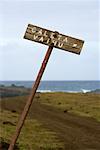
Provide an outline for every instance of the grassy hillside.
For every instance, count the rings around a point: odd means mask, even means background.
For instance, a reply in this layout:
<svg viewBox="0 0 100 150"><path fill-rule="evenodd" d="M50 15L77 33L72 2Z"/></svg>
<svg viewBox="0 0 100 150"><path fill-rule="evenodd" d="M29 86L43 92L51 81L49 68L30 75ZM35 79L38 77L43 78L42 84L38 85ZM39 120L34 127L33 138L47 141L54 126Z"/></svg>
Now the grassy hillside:
<svg viewBox="0 0 100 150"><path fill-rule="evenodd" d="M94 135L98 137L95 139L91 137L93 136L87 137L95 133L95 134L99 134L98 123L95 123L95 120L100 121L100 95L98 94L88 94L56 93L37 93L33 102L29 115L26 120L25 124L22 130L19 138L17 142L17 144L20 150L66 150L65 146L65 144L67 148L69 145L69 150L79 149L82 150L82 146L86 145L88 149L89 148L87 143L84 144L84 142L89 141L97 141L99 135ZM0 105L1 109L0 114L0 137L2 142L4 139L4 142L9 143L12 136L15 130L16 124L18 120L19 113L22 111L25 104L28 98L28 96L20 96L16 97L10 97L2 98L0 101ZM75 114L79 116L84 116L89 117L95 119L88 121L89 119L83 119L70 115L71 114ZM91 129L91 134L86 130L91 126L90 131ZM79 138L79 140L77 140L73 141L73 137L75 138ZM100 145L95 143L94 144L98 145L98 146L97 150L99 150L100 146ZM83 131L84 129L84 136L80 137ZM90 142L90 146L92 143L92 147L94 142ZM77 123L82 123L78 125L77 124ZM80 138L85 138L84 140ZM86 128L85 130L83 126ZM68 119L69 117L69 120L65 120ZM73 144L74 141L74 146Z"/></svg>
<svg viewBox="0 0 100 150"><path fill-rule="evenodd" d="M56 134L55 132L49 131L49 130L44 128L40 122L34 119L27 119L24 126L22 130L19 138L17 142L17 146L18 146L20 150L42 150L40 149L47 150L56 150L63 149L64 145L59 139ZM12 137L13 133L14 133L16 124L18 119L18 114L14 112L15 113L8 111L4 110L0 112L0 138L4 140L4 142L9 143L10 141L10 137Z"/></svg>
<svg viewBox="0 0 100 150"><path fill-rule="evenodd" d="M39 97L38 100L42 103L46 104L47 105L51 105L51 106L59 108L60 110L69 112L74 113L78 115L84 116L91 117L99 121L100 121L100 94L95 94L89 93L85 94L79 93L72 94L74 93L45 93L41 95L39 96L41 97L37 96Z"/></svg>
<svg viewBox="0 0 100 150"><path fill-rule="evenodd" d="M4 85L0 85L0 96L1 98L8 97L12 97L19 96L28 95L30 91L30 89L20 86L15 86L13 83L13 85L6 87Z"/></svg>
<svg viewBox="0 0 100 150"><path fill-rule="evenodd" d="M76 94L70 93L37 93L33 102L36 101L43 104L51 106L57 108L61 111L64 111L74 113L78 115L84 116L91 117L99 121L100 121L100 94L91 94L87 93L89 94L74 93ZM8 109L10 108L15 109L19 111L22 110L28 98L28 96L18 96L20 97L16 97L4 98L1 102L1 107L4 109Z"/></svg>

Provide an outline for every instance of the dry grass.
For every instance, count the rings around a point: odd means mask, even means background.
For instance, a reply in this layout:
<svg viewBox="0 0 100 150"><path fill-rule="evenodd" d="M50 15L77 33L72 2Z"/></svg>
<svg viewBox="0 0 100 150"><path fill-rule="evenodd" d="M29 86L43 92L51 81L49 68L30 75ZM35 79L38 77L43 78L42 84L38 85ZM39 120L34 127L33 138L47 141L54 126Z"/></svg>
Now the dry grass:
<svg viewBox="0 0 100 150"><path fill-rule="evenodd" d="M55 150L59 150L61 148L63 150L64 145L63 144L58 138L56 134L56 133L50 131L42 127L42 124L37 121L38 120L32 119L27 119L24 125L18 140L17 142L20 149L21 150L41 150L39 149L47 150L51 150L49 149ZM4 141L9 143L10 141L10 136L11 138L15 130L15 126L18 119L18 115L17 113L13 113L9 111L3 110L0 113L0 137L5 140Z"/></svg>
<svg viewBox="0 0 100 150"><path fill-rule="evenodd" d="M100 95L98 94L79 94L65 93L37 93L37 95L35 97L34 101L38 101L40 103L54 107L55 109L58 108L59 110L64 112L64 111L77 114L77 115L84 116L92 117L98 121L100 121ZM40 120L33 119L29 119L29 117L26 121L24 126L21 132L20 136L18 140L18 144L20 148L20 150L55 150L64 149L64 143L60 141L56 133L49 130L42 126L42 124L38 121ZM9 142L11 137L15 130L15 126L17 122L18 118L18 116L17 111L15 112L13 112L12 108L17 108L16 110L22 110L25 104L28 97L29 96L21 96L19 97L5 98L0 101L1 104L0 105L2 109L0 113L0 137L2 137L5 141ZM5 124L3 123L6 122Z"/></svg>
<svg viewBox="0 0 100 150"><path fill-rule="evenodd" d="M42 93L44 94L40 94L40 98L37 99L42 103L47 104L45 105L50 105L54 107L56 107L64 111L65 110L69 112L75 113L79 115L84 116L92 117L99 121L100 121L100 94L91 94L87 93L89 94L76 93L72 94L74 93Z"/></svg>

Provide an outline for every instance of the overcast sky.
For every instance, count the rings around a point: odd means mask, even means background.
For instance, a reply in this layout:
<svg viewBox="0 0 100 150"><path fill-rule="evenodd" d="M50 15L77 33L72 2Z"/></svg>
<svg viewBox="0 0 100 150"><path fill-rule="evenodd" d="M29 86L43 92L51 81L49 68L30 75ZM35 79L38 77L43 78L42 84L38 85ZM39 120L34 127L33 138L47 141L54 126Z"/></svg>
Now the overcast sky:
<svg viewBox="0 0 100 150"><path fill-rule="evenodd" d="M78 55L68 52L54 48L48 64L44 74L42 80L100 80L100 48L99 41L100 43L99 34L100 34L99 27L100 23L99 12L100 7L99 0L56 0L46 1L48 0L43 1L35 0L37 1L31 0L1 0L0 3L0 80L35 80L36 76L41 65L43 59L48 47L44 45L27 40L23 39L24 34L28 23L52 30L60 32L60 33L84 40L85 42L82 51L80 55Z"/></svg>

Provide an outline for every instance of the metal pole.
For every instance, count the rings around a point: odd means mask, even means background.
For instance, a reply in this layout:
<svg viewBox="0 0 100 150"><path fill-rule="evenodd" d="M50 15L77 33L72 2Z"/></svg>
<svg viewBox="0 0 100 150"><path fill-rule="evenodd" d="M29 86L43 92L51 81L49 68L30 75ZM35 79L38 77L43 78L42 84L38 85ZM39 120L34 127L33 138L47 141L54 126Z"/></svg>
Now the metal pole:
<svg viewBox="0 0 100 150"><path fill-rule="evenodd" d="M14 150L14 147L17 140L21 131L21 127L22 128L25 121L26 117L28 113L34 97L37 89L39 85L41 79L45 69L51 53L53 49L53 44L50 46L49 47L46 54L42 64L40 70L38 74L35 82L32 88L32 91L29 97L28 101L27 101L23 111L18 122L17 127L16 125L16 130L14 136L13 136L9 147L8 150Z"/></svg>

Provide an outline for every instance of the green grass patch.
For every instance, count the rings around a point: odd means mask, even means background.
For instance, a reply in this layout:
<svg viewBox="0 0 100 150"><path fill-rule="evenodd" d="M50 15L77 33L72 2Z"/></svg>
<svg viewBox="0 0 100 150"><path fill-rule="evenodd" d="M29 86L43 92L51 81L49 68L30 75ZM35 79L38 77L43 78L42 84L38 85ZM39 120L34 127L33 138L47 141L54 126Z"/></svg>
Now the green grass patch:
<svg viewBox="0 0 100 150"><path fill-rule="evenodd" d="M59 93L46 93L40 94L39 102L40 100L40 102L45 104L47 105L51 105L51 106L59 108L59 109L65 111L63 110L67 110L69 112L75 113L81 116L84 116L91 117L99 121L100 121L100 94L92 94L86 93L88 94L76 93L61 93L57 92Z"/></svg>
<svg viewBox="0 0 100 150"><path fill-rule="evenodd" d="M30 118L26 119L25 123L22 129L21 133L17 142L20 150L55 150L64 149L64 145L58 138L55 132L52 132L44 128L43 127L41 123L34 119L28 119ZM0 113L0 138L4 139L5 142L10 142L10 140L15 131L16 125L18 119L18 115L17 113L13 113L9 111L3 110Z"/></svg>

